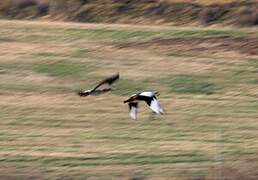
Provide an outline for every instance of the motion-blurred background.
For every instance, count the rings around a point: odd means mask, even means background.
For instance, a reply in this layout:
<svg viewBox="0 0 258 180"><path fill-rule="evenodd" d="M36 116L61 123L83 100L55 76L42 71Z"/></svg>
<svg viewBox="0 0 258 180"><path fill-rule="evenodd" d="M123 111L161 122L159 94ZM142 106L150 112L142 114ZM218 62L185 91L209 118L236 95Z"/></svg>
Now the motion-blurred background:
<svg viewBox="0 0 258 180"><path fill-rule="evenodd" d="M0 0L0 164L0 179L114 179L137 180L153 179L158 180L169 179L258 179L258 28L258 1L213 0L53 0ZM165 115L157 116L151 113L147 106L140 104L140 112L138 121L131 120L128 113L128 107L122 102L133 94L145 90L155 90L160 93L159 100L165 111ZM120 71L121 78L114 86L114 90L102 96L81 98L76 94L78 90L91 88L104 78Z"/></svg>

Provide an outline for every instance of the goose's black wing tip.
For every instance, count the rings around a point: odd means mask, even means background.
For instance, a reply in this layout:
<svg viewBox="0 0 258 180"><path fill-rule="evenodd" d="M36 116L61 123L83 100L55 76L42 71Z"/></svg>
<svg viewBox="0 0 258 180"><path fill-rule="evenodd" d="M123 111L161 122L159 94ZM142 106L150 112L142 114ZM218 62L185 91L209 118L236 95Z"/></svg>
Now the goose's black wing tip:
<svg viewBox="0 0 258 180"><path fill-rule="evenodd" d="M138 108L138 102L129 102L128 104L130 108L133 107Z"/></svg>
<svg viewBox="0 0 258 180"><path fill-rule="evenodd" d="M94 91L101 86L105 84L108 84L109 86L119 79L119 73L116 74L105 79L100 82L93 90Z"/></svg>
<svg viewBox="0 0 258 180"><path fill-rule="evenodd" d="M120 78L120 74L118 73L106 79L105 82L106 82L110 84L114 83L116 81Z"/></svg>
<svg viewBox="0 0 258 180"><path fill-rule="evenodd" d="M113 74L113 79L116 80L118 80L120 77L120 75L118 71L114 76Z"/></svg>

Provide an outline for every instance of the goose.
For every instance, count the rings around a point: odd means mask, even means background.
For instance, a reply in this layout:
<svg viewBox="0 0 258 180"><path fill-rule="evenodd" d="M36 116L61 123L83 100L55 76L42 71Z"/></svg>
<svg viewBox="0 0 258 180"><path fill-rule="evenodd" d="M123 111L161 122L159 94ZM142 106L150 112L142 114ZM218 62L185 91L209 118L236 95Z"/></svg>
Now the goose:
<svg viewBox="0 0 258 180"><path fill-rule="evenodd" d="M143 92L139 92L141 93L134 94L128 98L128 99L124 101L124 103L128 103L129 109L129 114L131 118L135 120L137 119L138 105L139 101L145 101L152 111L157 114L163 114L164 111L163 110L160 105L159 101L157 99L157 95L158 97L159 93L155 91L145 91Z"/></svg>
<svg viewBox="0 0 258 180"><path fill-rule="evenodd" d="M119 79L119 73L117 73L117 74L107 78L102 81L96 86L92 89L86 90L80 90L77 94L80 96L86 96L91 95L96 96L102 94L111 90L112 89L111 86L113 83Z"/></svg>

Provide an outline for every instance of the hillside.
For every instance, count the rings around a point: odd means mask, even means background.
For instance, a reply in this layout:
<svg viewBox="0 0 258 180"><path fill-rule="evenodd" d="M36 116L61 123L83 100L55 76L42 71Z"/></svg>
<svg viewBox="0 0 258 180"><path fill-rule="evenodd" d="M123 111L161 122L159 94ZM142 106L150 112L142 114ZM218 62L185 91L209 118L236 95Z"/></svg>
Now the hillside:
<svg viewBox="0 0 258 180"><path fill-rule="evenodd" d="M187 0L119 0L1 0L0 5L0 17L4 19L40 19L69 21L103 23L109 23L152 24L164 24L181 25L185 24L200 25L210 25L215 24L245 26L257 26L258 22L258 1L254 0L247 1L243 0L234 1L230 0L225 1L219 0L215 1L205 0L197 0L193 1Z"/></svg>
<svg viewBox="0 0 258 180"><path fill-rule="evenodd" d="M0 148L0 174L2 179L123 179L127 180L166 179L188 180L199 179L257 179L258 127L258 90L258 34L255 29L223 28L197 28L162 26L91 24L21 21L2 21L0 23L0 110ZM161 116L153 115L147 106L140 104L139 121L132 121L128 114L128 108L123 102L129 95L147 89L159 91L159 99L166 112ZM121 78L114 86L114 90L102 96L82 98L76 95L77 90L91 87L104 78L120 71Z"/></svg>

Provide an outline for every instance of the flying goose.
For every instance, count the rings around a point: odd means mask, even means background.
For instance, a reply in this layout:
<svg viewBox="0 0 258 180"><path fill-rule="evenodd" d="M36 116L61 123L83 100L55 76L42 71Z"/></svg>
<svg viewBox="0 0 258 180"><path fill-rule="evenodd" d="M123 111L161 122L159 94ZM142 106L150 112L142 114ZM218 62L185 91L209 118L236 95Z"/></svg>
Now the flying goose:
<svg viewBox="0 0 258 180"><path fill-rule="evenodd" d="M92 89L83 91L82 90L78 92L79 97L80 96L83 96L94 95L94 96L102 94L111 90L112 89L111 86L115 81L119 79L119 73L117 73L117 74L107 78L100 82L97 86Z"/></svg>
<svg viewBox="0 0 258 180"><path fill-rule="evenodd" d="M162 114L163 112L162 108L161 108L160 104L157 99L158 94L159 96L158 92L149 91L145 91L140 93L132 95L129 99L125 100L124 103L128 103L129 107L129 113L132 119L136 120L137 119L138 105L139 101L145 101L151 109L151 110L157 114Z"/></svg>

